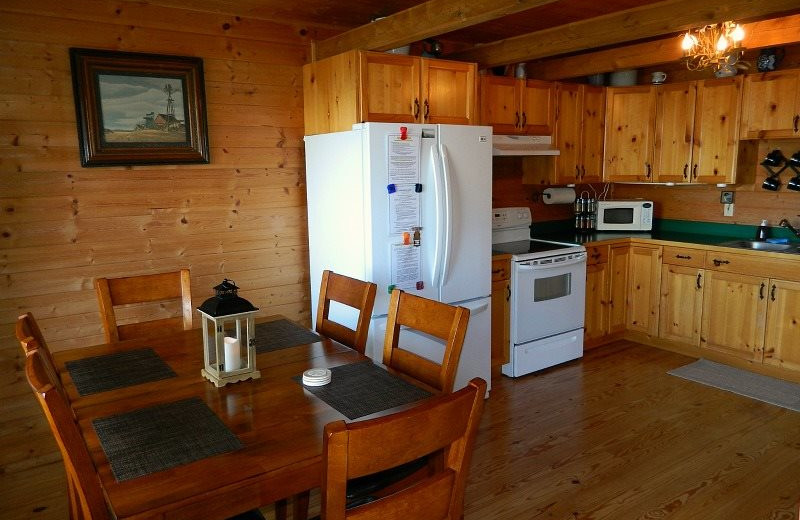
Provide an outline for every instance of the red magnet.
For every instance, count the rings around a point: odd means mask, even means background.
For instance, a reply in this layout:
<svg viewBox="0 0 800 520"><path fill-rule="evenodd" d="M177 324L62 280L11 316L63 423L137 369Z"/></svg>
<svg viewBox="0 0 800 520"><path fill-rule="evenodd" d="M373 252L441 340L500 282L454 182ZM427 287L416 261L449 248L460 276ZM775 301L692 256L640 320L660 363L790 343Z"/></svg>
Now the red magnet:
<svg viewBox="0 0 800 520"><path fill-rule="evenodd" d="M404 126L401 126L400 129L400 134L401 132L400 139L402 140L406 140L408 137L408 128Z"/></svg>

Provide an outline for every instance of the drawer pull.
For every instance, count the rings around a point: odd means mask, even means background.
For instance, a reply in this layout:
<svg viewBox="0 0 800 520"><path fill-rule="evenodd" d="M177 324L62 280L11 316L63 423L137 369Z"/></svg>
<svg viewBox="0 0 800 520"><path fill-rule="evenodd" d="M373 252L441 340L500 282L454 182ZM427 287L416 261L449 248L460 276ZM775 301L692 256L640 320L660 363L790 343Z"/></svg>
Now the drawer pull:
<svg viewBox="0 0 800 520"><path fill-rule="evenodd" d="M414 121L418 120L420 112L420 105L419 101L416 97L414 100Z"/></svg>
<svg viewBox="0 0 800 520"><path fill-rule="evenodd" d="M800 115L795 115L793 121L794 128L794 132L797 133L798 131L798 123L800 123Z"/></svg>
<svg viewBox="0 0 800 520"><path fill-rule="evenodd" d="M591 255L591 258L597 260L595 259L599 259L602 255L599 253L595 253Z"/></svg>
<svg viewBox="0 0 800 520"><path fill-rule="evenodd" d="M522 121L521 125L523 129L524 128L527 126L527 119L526 112L522 112Z"/></svg>
<svg viewBox="0 0 800 520"><path fill-rule="evenodd" d="M684 179L687 179L688 181L688 163L684 165L683 174Z"/></svg>
<svg viewBox="0 0 800 520"><path fill-rule="evenodd" d="M718 267L724 264L728 264L731 262L728 260L724 260L714 259L713 261L714 265Z"/></svg>
<svg viewBox="0 0 800 520"><path fill-rule="evenodd" d="M430 114L430 110L429 101L426 99L424 102L424 120L428 121L427 120Z"/></svg>
<svg viewBox="0 0 800 520"><path fill-rule="evenodd" d="M517 112L515 112L515 127L518 128L520 127L520 114L517 110Z"/></svg>
<svg viewBox="0 0 800 520"><path fill-rule="evenodd" d="M764 290L766 286L766 285L763 281L760 286L759 293L759 297L762 301L764 298Z"/></svg>
<svg viewBox="0 0 800 520"><path fill-rule="evenodd" d="M702 277L702 273L698 273L697 276L696 283L696 287L698 290L702 289L701 282Z"/></svg>
<svg viewBox="0 0 800 520"><path fill-rule="evenodd" d="M776 298L775 293L776 295L776 286L774 283L771 288L771 294L770 296L772 301L774 302Z"/></svg>
<svg viewBox="0 0 800 520"><path fill-rule="evenodd" d="M687 260L691 260L692 257L688 255L682 255L678 254L677 253L676 258L681 259Z"/></svg>

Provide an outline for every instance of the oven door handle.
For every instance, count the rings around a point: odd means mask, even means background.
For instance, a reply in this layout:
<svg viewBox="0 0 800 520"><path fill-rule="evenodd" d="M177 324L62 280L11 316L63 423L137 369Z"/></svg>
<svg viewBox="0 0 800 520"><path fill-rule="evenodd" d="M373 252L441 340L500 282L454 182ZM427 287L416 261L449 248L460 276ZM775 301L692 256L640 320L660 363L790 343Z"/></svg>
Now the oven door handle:
<svg viewBox="0 0 800 520"><path fill-rule="evenodd" d="M586 258L584 254L582 256L561 262L548 264L542 264L534 265L523 263L517 263L516 265L519 270L524 271L531 271L536 270L540 271L554 269L586 262Z"/></svg>

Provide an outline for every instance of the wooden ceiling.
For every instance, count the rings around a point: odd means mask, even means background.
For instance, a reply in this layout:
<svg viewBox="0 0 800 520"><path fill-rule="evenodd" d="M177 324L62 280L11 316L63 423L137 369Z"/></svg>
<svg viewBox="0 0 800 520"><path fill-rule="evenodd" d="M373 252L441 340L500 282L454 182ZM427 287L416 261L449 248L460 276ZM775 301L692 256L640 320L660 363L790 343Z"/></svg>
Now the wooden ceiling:
<svg viewBox="0 0 800 520"><path fill-rule="evenodd" d="M247 17L307 23L326 28L320 34L333 35L313 44L315 57L321 58L354 48L384 50L434 37L442 43L443 57L477 62L481 68L529 61L532 69L541 69L551 58L581 55L590 63L596 54L604 59L605 72L617 62L630 65L625 55L640 55L633 61L632 66L646 65L653 48L664 48L663 58L653 57L652 64L675 59L673 47L676 35L690 28L731 19L741 22L752 22L792 15L790 24L772 23L772 36L758 40L760 45L767 46L800 41L800 2L796 0L418 0L307 0L301 3L272 0L151 0L157 4L227 13ZM598 52L610 48L618 49L611 58ZM562 67L560 74L567 78L570 72ZM580 73L587 74L585 66Z"/></svg>

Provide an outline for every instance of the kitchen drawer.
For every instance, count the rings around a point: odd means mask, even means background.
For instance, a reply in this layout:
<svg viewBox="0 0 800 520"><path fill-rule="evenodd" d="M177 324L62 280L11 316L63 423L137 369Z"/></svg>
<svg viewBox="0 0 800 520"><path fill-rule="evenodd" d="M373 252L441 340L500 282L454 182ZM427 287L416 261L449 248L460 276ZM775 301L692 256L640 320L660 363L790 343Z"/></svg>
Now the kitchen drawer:
<svg viewBox="0 0 800 520"><path fill-rule="evenodd" d="M508 280L510 277L510 259L501 259L497 260L493 260L492 263L491 273L492 275L492 282L504 280Z"/></svg>
<svg viewBox="0 0 800 520"><path fill-rule="evenodd" d="M767 257L763 253L747 254L707 251L705 259L705 267L712 270L773 278L794 281L800 281L800 259L792 255L784 255L780 258L772 257Z"/></svg>
<svg viewBox="0 0 800 520"><path fill-rule="evenodd" d="M689 267L696 267L701 268L704 266L705 258L705 251L696 249L685 248L665 246L663 250L663 256L662 261L664 264L677 265Z"/></svg>
<svg viewBox="0 0 800 520"><path fill-rule="evenodd" d="M608 262L609 249L610 245L598 245L596 246L589 246L586 248L587 252L587 265L594 265Z"/></svg>

